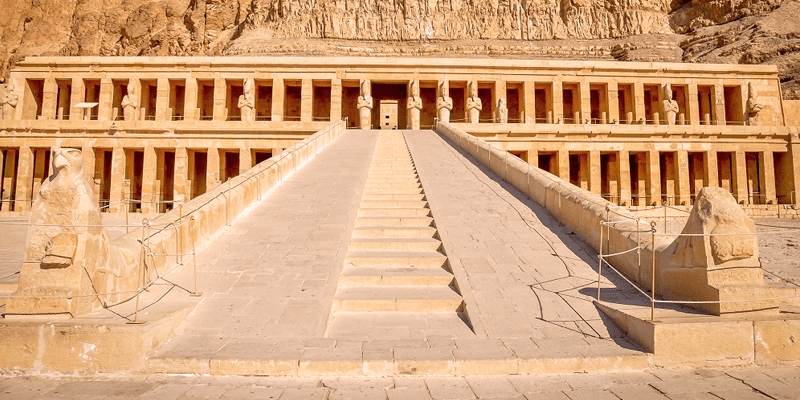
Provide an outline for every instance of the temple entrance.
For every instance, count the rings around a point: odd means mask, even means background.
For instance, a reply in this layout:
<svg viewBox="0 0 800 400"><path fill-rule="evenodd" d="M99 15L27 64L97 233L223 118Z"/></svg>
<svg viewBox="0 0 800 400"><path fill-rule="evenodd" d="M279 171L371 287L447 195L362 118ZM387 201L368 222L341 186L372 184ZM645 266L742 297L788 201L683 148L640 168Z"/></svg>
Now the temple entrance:
<svg viewBox="0 0 800 400"><path fill-rule="evenodd" d="M372 122L372 127L383 127L384 123L381 119L383 117L381 112L382 102L387 103L393 101L397 102L397 124L398 129L408 129L407 122L407 110L405 106L407 98L407 82L397 83L378 83L373 80L371 88L371 93L373 97Z"/></svg>

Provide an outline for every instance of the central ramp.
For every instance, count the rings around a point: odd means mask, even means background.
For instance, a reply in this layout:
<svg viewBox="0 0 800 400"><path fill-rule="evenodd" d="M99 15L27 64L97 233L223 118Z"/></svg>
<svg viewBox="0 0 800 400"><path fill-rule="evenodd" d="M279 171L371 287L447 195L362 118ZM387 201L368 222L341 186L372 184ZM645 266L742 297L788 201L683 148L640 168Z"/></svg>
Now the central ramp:
<svg viewBox="0 0 800 400"><path fill-rule="evenodd" d="M454 337L473 336L464 313L463 299L458 289L444 250L424 191L403 134L397 131L379 132L377 144L366 182L348 251L332 308L332 318L327 337L335 337L392 340L401 340L438 335Z"/></svg>

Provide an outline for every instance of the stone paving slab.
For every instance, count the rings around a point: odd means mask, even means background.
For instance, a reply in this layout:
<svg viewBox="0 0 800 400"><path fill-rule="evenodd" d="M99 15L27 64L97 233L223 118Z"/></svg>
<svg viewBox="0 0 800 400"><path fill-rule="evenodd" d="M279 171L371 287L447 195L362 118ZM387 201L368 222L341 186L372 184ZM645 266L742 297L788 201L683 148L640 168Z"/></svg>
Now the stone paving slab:
<svg viewBox="0 0 800 400"><path fill-rule="evenodd" d="M324 378L226 377L158 375L143 377L105 375L90 377L58 376L18 377L0 377L0 400L57 399L110 400L149 399L172 400L215 399L387 399L391 400L502 399L531 400L535 399L596 400L608 399L619 400L662 399L670 400L699 399L735 400L742 399L800 399L800 367L755 367L757 368L656 370L649 372L623 372L592 374L565 374L494 376L443 377L347 378L338 377Z"/></svg>

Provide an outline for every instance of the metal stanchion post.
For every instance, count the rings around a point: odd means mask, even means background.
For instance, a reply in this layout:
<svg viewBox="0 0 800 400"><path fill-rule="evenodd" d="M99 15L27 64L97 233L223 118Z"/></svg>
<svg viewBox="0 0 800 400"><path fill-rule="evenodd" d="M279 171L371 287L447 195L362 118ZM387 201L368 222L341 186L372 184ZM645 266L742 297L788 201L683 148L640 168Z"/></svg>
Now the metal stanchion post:
<svg viewBox="0 0 800 400"><path fill-rule="evenodd" d="M129 233L129 214L130 202L130 198L126 196L125 203L125 217L126 233Z"/></svg>
<svg viewBox="0 0 800 400"><path fill-rule="evenodd" d="M651 222L651 247L652 245L651 267L651 322L654 321L655 306L656 284L656 265L655 232L656 234L655 222Z"/></svg>
<svg viewBox="0 0 800 400"><path fill-rule="evenodd" d="M146 228L148 221L146 218L142 220L142 233L140 245L140 258L138 274L138 281L136 297L135 302L135 307L134 320L126 323L131 324L143 324L144 322L138 320L139 307L140 303L140 295L143 289L144 281L144 265L146 262L146 254L144 242L146 238Z"/></svg>
<svg viewBox="0 0 800 400"><path fill-rule="evenodd" d="M665 201L661 203L664 209L664 234L667 234L667 202Z"/></svg>
<svg viewBox="0 0 800 400"><path fill-rule="evenodd" d="M604 234L602 221L601 220L600 229L600 240L599 253L598 260L599 258L598 272L597 295L597 301L600 301L601 279L601 275L603 259L603 238Z"/></svg>
<svg viewBox="0 0 800 400"><path fill-rule="evenodd" d="M194 291L189 296L198 297L203 294L197 291L198 285L198 281L196 259L196 251L194 235L196 221L193 215L190 220L191 224L190 234L190 238L192 249L192 256L194 279Z"/></svg>

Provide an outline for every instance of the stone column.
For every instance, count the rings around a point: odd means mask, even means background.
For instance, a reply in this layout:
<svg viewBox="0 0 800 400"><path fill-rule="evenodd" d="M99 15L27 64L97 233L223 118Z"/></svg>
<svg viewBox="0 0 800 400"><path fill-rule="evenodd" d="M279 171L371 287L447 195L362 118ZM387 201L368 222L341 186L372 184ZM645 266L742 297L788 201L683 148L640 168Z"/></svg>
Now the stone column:
<svg viewBox="0 0 800 400"><path fill-rule="evenodd" d="M331 80L331 105L330 116L331 122L336 122L341 121L342 117L341 113L342 109L342 80L337 78Z"/></svg>
<svg viewBox="0 0 800 400"><path fill-rule="evenodd" d="M627 206L633 205L632 200L631 170L630 161L630 155L628 150L621 150L618 154L619 172L620 194L620 205Z"/></svg>
<svg viewBox="0 0 800 400"><path fill-rule="evenodd" d="M710 187L719 187L719 181L718 160L716 151L707 151L705 154L705 171L706 185Z"/></svg>
<svg viewBox="0 0 800 400"><path fill-rule="evenodd" d="M309 122L313 121L313 115L312 111L313 107L313 83L311 79L302 79L301 84L301 122Z"/></svg>
<svg viewBox="0 0 800 400"><path fill-rule="evenodd" d="M717 125L725 126L726 124L725 102L724 99L724 88L722 84L716 84L714 87L714 93Z"/></svg>
<svg viewBox="0 0 800 400"><path fill-rule="evenodd" d="M523 87L524 99L520 103L520 107L524 113L524 120L521 121L521 123L528 124L534 124L536 112L535 107L535 81L528 80L523 82Z"/></svg>
<svg viewBox="0 0 800 400"><path fill-rule="evenodd" d="M698 97L698 88L697 84L688 84L688 101L687 108L688 106L687 116L690 125L700 125L700 115ZM714 154L715 158L716 160L716 154Z"/></svg>
<svg viewBox="0 0 800 400"><path fill-rule="evenodd" d="M6 161L5 155L0 148L0 211L7 211L8 208L6 200L10 197L11 188L8 188L5 183L5 179L6 170L4 169ZM5 191L1 189L6 188Z"/></svg>
<svg viewBox="0 0 800 400"><path fill-rule="evenodd" d="M569 166L570 166L569 159L569 151L564 149L558 150L558 176L563 180L570 183L570 179Z"/></svg>
<svg viewBox="0 0 800 400"><path fill-rule="evenodd" d="M126 153L124 148L120 147L114 147L112 151L111 181L110 200L111 205L109 211L110 213L117 213L124 210L128 210L127 205L119 203L124 200L124 186L126 167Z"/></svg>
<svg viewBox="0 0 800 400"><path fill-rule="evenodd" d="M85 86L84 82L82 78L73 78L72 81L71 93L70 112L70 116L69 120L74 121L79 121L83 119L84 114L86 110L82 109L77 109L76 105L84 101L85 97Z"/></svg>
<svg viewBox="0 0 800 400"><path fill-rule="evenodd" d="M206 192L210 191L220 185L220 156L219 149L215 148L208 148L207 153L207 169L206 188Z"/></svg>
<svg viewBox="0 0 800 400"><path fill-rule="evenodd" d="M32 150L29 146L20 146L18 155L17 174L16 191L15 206L14 210L23 212L30 210L32 195L32 183L34 164L34 158Z"/></svg>
<svg viewBox="0 0 800 400"><path fill-rule="evenodd" d="M278 122L283 121L285 91L284 82L283 78L273 78L272 95L272 122Z"/></svg>
<svg viewBox="0 0 800 400"><path fill-rule="evenodd" d="M0 178L2 181L2 186L4 189L2 193L2 203L0 203L0 211L10 211L14 205L10 200L11 196L15 189L12 185L13 180L16 174L16 168L18 156L17 150L8 150L2 161L4 166L5 166L3 174ZM0 155L3 153L0 150Z"/></svg>
<svg viewBox="0 0 800 400"><path fill-rule="evenodd" d="M98 111L98 119L102 121L109 121L112 119L113 111L113 83L111 79L107 78L101 78L100 89Z"/></svg>
<svg viewBox="0 0 800 400"><path fill-rule="evenodd" d="M142 184L141 196L142 204L141 206L142 214L154 213L159 209L158 204L154 202L160 199L156 198L157 188L157 158L155 148L148 146L143 149L143 161Z"/></svg>
<svg viewBox="0 0 800 400"><path fill-rule="evenodd" d="M95 176L96 164L96 159L94 149L91 143L84 143L82 147L82 151L84 175L88 180L93 182ZM48 172L52 173L52 169ZM48 148L48 153L50 150Z"/></svg>
<svg viewBox="0 0 800 400"><path fill-rule="evenodd" d="M528 152L528 163L534 167L539 167L538 160L538 150L534 149L529 149Z"/></svg>
<svg viewBox="0 0 800 400"><path fill-rule="evenodd" d="M58 86L54 78L46 78L44 84L44 88L42 108L42 115L44 119L57 119L57 102Z"/></svg>
<svg viewBox="0 0 800 400"><path fill-rule="evenodd" d="M553 116L553 123L564 123L563 98L563 86L561 81L554 81L552 87L552 94Z"/></svg>
<svg viewBox="0 0 800 400"><path fill-rule="evenodd" d="M689 171L689 156L687 150L678 150L676 156L678 171L677 184L678 182L677 195L678 195L677 204L682 205L691 205L691 191Z"/></svg>
<svg viewBox="0 0 800 400"><path fill-rule="evenodd" d="M661 201L662 199L661 194L660 165L659 152L655 150L648 151L647 162L648 167L647 174L649 178L650 185L649 186L649 201L648 205L661 205Z"/></svg>
<svg viewBox="0 0 800 400"><path fill-rule="evenodd" d="M760 158L762 164L759 166L760 172L760 179L764 188L765 203L769 204L771 202L777 204L776 191L775 171L774 166L774 156L772 151L765 151Z"/></svg>
<svg viewBox="0 0 800 400"><path fill-rule="evenodd" d="M587 162L589 169L589 190L593 193L598 195L602 195L602 187L601 162L601 156L600 151L596 150L590 150L588 153Z"/></svg>
<svg viewBox="0 0 800 400"><path fill-rule="evenodd" d="M198 114L197 116L198 88L198 83L196 78L186 78L185 96L184 117L185 120L189 120L191 121L200 119Z"/></svg>
<svg viewBox="0 0 800 400"><path fill-rule="evenodd" d="M579 83L580 99L580 106L581 120L577 123L581 124L588 120L591 122L591 97L590 86L589 82L584 81Z"/></svg>
<svg viewBox="0 0 800 400"><path fill-rule="evenodd" d="M156 113L156 121L170 121L172 118L172 114L174 114L174 110L170 114L169 109L169 91L170 87L168 78L158 78L157 81Z"/></svg>
<svg viewBox="0 0 800 400"><path fill-rule="evenodd" d="M214 81L214 95L213 93L214 100L213 121L225 121L227 118L227 89L226 80L222 78L216 78Z"/></svg>
<svg viewBox="0 0 800 400"><path fill-rule="evenodd" d="M736 176L734 177L736 184L736 192L737 201L741 204L749 204L749 197L747 181L746 158L745 151L736 151L735 156L735 172Z"/></svg>
<svg viewBox="0 0 800 400"><path fill-rule="evenodd" d="M188 155L186 147L177 147L175 150L175 167L173 179L173 197L176 207L190 198L191 192L190 194L191 189L188 184Z"/></svg>
<svg viewBox="0 0 800 400"><path fill-rule="evenodd" d="M244 147L240 149L239 162L239 174L242 174L248 170L253 167L252 154L249 148L244 148Z"/></svg>
<svg viewBox="0 0 800 400"><path fill-rule="evenodd" d="M610 125L614 121L619 122L621 117L619 107L619 91L618 82L614 81L608 83L607 88L607 96L608 112L607 121ZM627 163L629 161L624 161Z"/></svg>
<svg viewBox="0 0 800 400"><path fill-rule="evenodd" d="M633 84L634 90L633 96L634 104L634 124L638 124L638 120L646 117L645 108L645 97L644 86L642 82L637 82Z"/></svg>

